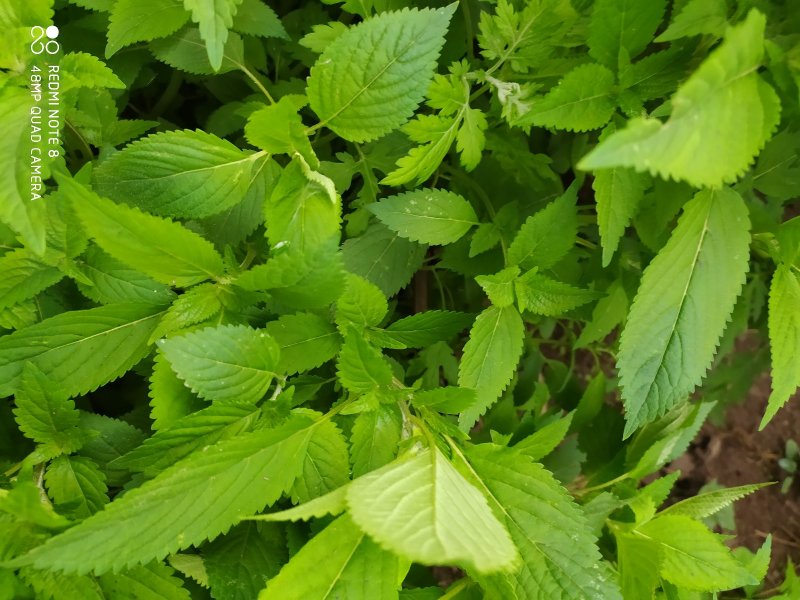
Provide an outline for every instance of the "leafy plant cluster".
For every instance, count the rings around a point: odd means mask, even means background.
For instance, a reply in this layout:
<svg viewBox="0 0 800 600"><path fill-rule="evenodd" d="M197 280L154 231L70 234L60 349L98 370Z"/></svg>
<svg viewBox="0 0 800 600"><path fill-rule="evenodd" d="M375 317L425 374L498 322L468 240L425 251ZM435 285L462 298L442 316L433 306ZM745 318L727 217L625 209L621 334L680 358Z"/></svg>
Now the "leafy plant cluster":
<svg viewBox="0 0 800 600"><path fill-rule="evenodd" d="M752 377L771 364L773 387L763 427L800 385L800 217L791 218L800 188L800 13L790 0L464 0L456 4L392 0L325 0L325 4L251 0L9 0L0 5L0 123L0 222L0 424L0 598L81 599L580 599L709 598L730 589L754 595L769 566L770 540L757 552L730 548L703 522L760 485L708 491L676 503L667 501L678 475L658 471L684 451L708 416L740 397ZM40 159L47 194L31 197L30 74L46 57L30 54L30 27L58 25L64 155ZM762 341L748 356L735 352L737 337L748 329ZM449 589L438 586L433 565L459 569Z"/></svg>

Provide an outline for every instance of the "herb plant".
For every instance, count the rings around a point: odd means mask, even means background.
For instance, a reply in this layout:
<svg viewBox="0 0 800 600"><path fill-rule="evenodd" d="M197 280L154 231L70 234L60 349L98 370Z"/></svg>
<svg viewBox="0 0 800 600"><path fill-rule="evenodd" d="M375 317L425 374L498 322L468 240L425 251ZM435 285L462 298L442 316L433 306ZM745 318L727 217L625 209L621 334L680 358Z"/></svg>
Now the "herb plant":
<svg viewBox="0 0 800 600"><path fill-rule="evenodd" d="M684 451L710 412L731 403L736 337L753 329L770 352L773 387L763 427L800 385L800 218L795 217L800 186L800 13L790 0L472 0L355 0L314 2L226 0L4 0L0 5L0 165L0 399L0 598L110 599L596 599L699 598L760 583L769 565L770 540L757 552L731 551L703 521L760 486L717 489L665 506L678 474L651 476ZM55 124L34 119L36 101L56 105ZM436 566L454 567L449 588ZM55 141L33 139L36 126Z"/></svg>

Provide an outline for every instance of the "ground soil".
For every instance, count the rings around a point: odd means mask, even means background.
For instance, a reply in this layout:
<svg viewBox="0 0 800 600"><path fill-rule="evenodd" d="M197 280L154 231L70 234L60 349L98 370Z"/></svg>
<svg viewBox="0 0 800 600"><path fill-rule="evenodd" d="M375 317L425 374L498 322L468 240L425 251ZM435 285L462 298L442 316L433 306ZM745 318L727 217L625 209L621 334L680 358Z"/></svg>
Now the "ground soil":
<svg viewBox="0 0 800 600"><path fill-rule="evenodd" d="M717 426L707 423L685 455L671 465L671 469L680 469L682 474L676 487L676 494L686 497L694 495L701 486L710 481L715 480L726 487L758 482L782 481L786 474L778 467L777 460L783 456L785 440L793 438L800 443L800 394L795 395L763 431L758 432L758 426L765 409L770 390L770 377L765 374L756 379L743 403L728 408L724 424ZM787 494L782 494L779 484L761 490L735 504L736 536L732 545L742 545L754 550L761 546L767 534L772 533L773 539L772 561L766 587L772 587L782 580L787 558L791 559L796 566L800 561L800 477Z"/></svg>

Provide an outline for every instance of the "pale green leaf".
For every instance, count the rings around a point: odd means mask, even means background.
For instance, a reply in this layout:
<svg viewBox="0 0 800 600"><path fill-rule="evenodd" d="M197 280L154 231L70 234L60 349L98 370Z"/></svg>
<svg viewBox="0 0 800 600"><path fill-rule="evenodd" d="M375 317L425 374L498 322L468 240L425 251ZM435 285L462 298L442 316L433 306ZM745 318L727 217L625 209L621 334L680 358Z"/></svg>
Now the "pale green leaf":
<svg viewBox="0 0 800 600"><path fill-rule="evenodd" d="M95 413L81 412L80 417L81 427L91 434L80 450L80 456L89 458L97 464L106 478L108 485L112 487L120 487L129 481L129 472L111 465L112 461L137 447L145 438L144 432L124 421Z"/></svg>
<svg viewBox="0 0 800 600"><path fill-rule="evenodd" d="M204 588L208 588L208 578L202 556L195 554L179 554L170 555L167 560L170 566L182 574L192 579Z"/></svg>
<svg viewBox="0 0 800 600"><path fill-rule="evenodd" d="M523 454L535 461L537 461L549 454L563 441L569 430L575 413L573 412L563 417L549 423L538 429L532 434L523 439L514 445L514 449L519 451Z"/></svg>
<svg viewBox="0 0 800 600"><path fill-rule="evenodd" d="M125 85L114 72L94 55L83 52L70 52L62 57L59 63L59 70L61 77L61 92L81 87L124 89Z"/></svg>
<svg viewBox="0 0 800 600"><path fill-rule="evenodd" d="M519 277L514 283L520 311L526 311L547 316L559 316L593 300L597 299L598 293L583 289L561 282L557 281L539 273L537 269L533 269Z"/></svg>
<svg viewBox="0 0 800 600"><path fill-rule="evenodd" d="M478 276L474 279L481 287L486 294L493 305L502 308L513 305L515 301L514 290L514 285L519 275L519 267L514 266L502 270L492 275L484 275Z"/></svg>
<svg viewBox="0 0 800 600"><path fill-rule="evenodd" d="M15 393L26 360L32 362L52 383L50 391L63 398L83 394L119 377L145 356L148 352L147 341L162 313L161 309L147 304L129 303L63 313L0 338L0 397Z"/></svg>
<svg viewBox="0 0 800 600"><path fill-rule="evenodd" d="M444 36L455 6L436 9L407 9L396 12L386 12L366 20L337 37L325 50L312 68L308 83L308 95L311 107L326 126L345 139L357 142L373 140L397 128L409 119L421 101L433 76L437 58L444 43Z"/></svg>
<svg viewBox="0 0 800 600"><path fill-rule="evenodd" d="M584 327L575 343L576 347L582 347L601 340L607 336L614 328L624 320L628 313L629 301L623 285L618 279L605 291L606 295L598 301L593 310L591 319Z"/></svg>
<svg viewBox="0 0 800 600"><path fill-rule="evenodd" d="M486 115L482 110L468 107L464 107L462 122L456 137L456 148L459 153L461 165L468 171L474 170L480 162L482 154L486 144L485 133L484 133L488 126Z"/></svg>
<svg viewBox="0 0 800 600"><path fill-rule="evenodd" d="M700 382L712 360L718 343L744 282L749 260L750 227L747 209L741 197L728 187L717 191L701 191L688 203L670 239L646 269L622 334L618 359L623 400L626 410L625 436L629 436L636 428L664 414L691 393Z"/></svg>
<svg viewBox="0 0 800 600"><path fill-rule="evenodd" d="M393 375L389 364L380 352L365 341L361 335L353 330L345 339L337 363L339 380L344 388L356 394L363 394L382 387L387 387L391 384Z"/></svg>
<svg viewBox="0 0 800 600"><path fill-rule="evenodd" d="M275 12L261 0L242 0L234 17L232 27L236 32L268 38L275 37L289 40L288 35Z"/></svg>
<svg viewBox="0 0 800 600"><path fill-rule="evenodd" d="M698 520L712 515L742 498L768 485L761 483L714 490L699 494L676 503L661 511L660 515L683 515Z"/></svg>
<svg viewBox="0 0 800 600"><path fill-rule="evenodd" d="M203 548L204 563L210 588L215 600L243 600L256 598L268 580L276 576L282 565L288 560L283 533L277 525L268 523L244 522Z"/></svg>
<svg viewBox="0 0 800 600"><path fill-rule="evenodd" d="M80 429L79 414L71 400L55 397L51 390L54 385L34 364L28 363L23 367L19 388L15 397L16 407L13 412L20 430L30 439L39 444L36 453L40 461L76 451L84 443L85 437Z"/></svg>
<svg viewBox="0 0 800 600"><path fill-rule="evenodd" d="M651 117L634 118L626 128L612 135L581 160L578 168L591 170L615 167L632 167L639 171L649 171L654 175L686 181L697 187L716 187L736 180L746 169L770 136L778 121L780 105L774 90L759 77L757 70L763 59L764 16L754 9L743 23L729 29L724 40L678 90L671 100L672 114L666 123Z"/></svg>
<svg viewBox="0 0 800 600"><path fill-rule="evenodd" d="M613 114L616 104L612 94L615 87L614 75L609 69L599 64L589 63L578 67L566 74L556 87L543 97L532 99L530 109L512 123L522 127L535 126L579 132L596 129L606 124Z"/></svg>
<svg viewBox="0 0 800 600"><path fill-rule="evenodd" d="M283 373L290 374L311 370L332 359L338 352L341 339L332 325L323 318L312 313L298 313L293 315L284 315L277 320L266 324L264 329L277 343L280 349L280 357L277 369Z"/></svg>
<svg viewBox="0 0 800 600"><path fill-rule="evenodd" d="M577 233L577 211L576 207L577 189L572 187L561 196L527 219L518 232L508 250L508 260L510 264L519 265L524 271L535 267L546 269L555 264L573 247Z"/></svg>
<svg viewBox="0 0 800 600"><path fill-rule="evenodd" d="M346 486L342 486L324 495L313 499L300 505L284 510L276 512L259 514L252 517L248 517L247 520L264 521L294 521L315 519L329 515L336 515L340 514L346 510Z"/></svg>
<svg viewBox="0 0 800 600"><path fill-rule="evenodd" d="M244 68L245 61L243 39L237 34L230 31L224 46L221 66L215 70L210 63L205 44L201 38L199 30L195 27L186 26L170 36L153 41L149 45L152 52L157 59L176 69L199 75L207 75L220 74Z"/></svg>
<svg viewBox="0 0 800 600"><path fill-rule="evenodd" d="M146 565L136 566L125 570L120 573L102 575L99 580L106 597L121 600L190 600L191 595L183 586L182 580L174 575L174 570L163 563L153 562Z"/></svg>
<svg viewBox="0 0 800 600"><path fill-rule="evenodd" d="M260 409L249 403L217 403L185 416L162 428L136 448L113 461L112 466L143 473L150 478L195 451L223 440L232 438L251 429L260 415Z"/></svg>
<svg viewBox="0 0 800 600"><path fill-rule="evenodd" d="M45 484L58 512L72 519L84 519L100 510L108 501L106 479L95 462L88 458L80 456L60 456L50 463L45 474Z"/></svg>
<svg viewBox="0 0 800 600"><path fill-rule="evenodd" d="M513 567L519 557L506 530L492 513L484 496L460 474L438 449L427 449L413 457L400 459L353 481L348 488L347 496L351 515L356 524L383 546L415 562L427 565L455 564L469 567L481 573L489 573Z"/></svg>
<svg viewBox="0 0 800 600"><path fill-rule="evenodd" d="M134 142L101 163L93 172L94 189L101 195L157 215L190 218L203 218L223 211L242 201L249 185L251 171L258 160L263 160L261 153L246 153L227 141L202 131L178 130L153 134Z"/></svg>
<svg viewBox="0 0 800 600"><path fill-rule="evenodd" d="M357 275L347 274L345 292L337 299L335 320L340 331L345 332L352 326L358 330L377 325L381 322L388 312L388 303L382 292L376 285Z"/></svg>
<svg viewBox="0 0 800 600"><path fill-rule="evenodd" d="M664 42L697 35L709 34L719 38L724 32L727 22L728 7L725 0L688 0L683 6L678 14L674 16L668 28L656 38L656 42Z"/></svg>
<svg viewBox="0 0 800 600"><path fill-rule="evenodd" d="M636 0L597 0L594 4L589 27L588 47L590 55L601 63L613 68L617 67L620 51L624 51L629 59L636 57L648 46L663 17L666 6L666 0L650 0L643 2Z"/></svg>
<svg viewBox="0 0 800 600"><path fill-rule="evenodd" d="M350 461L347 444L340 430L333 421L327 421L316 427L309 442L302 470L291 489L292 499L297 503L304 503L316 498L323 496L336 489L343 486L349 481Z"/></svg>
<svg viewBox="0 0 800 600"><path fill-rule="evenodd" d="M210 283L202 283L191 288L177 298L167 310L158 327L151 337L150 342L154 343L157 339L171 333L211 319L223 309L223 303L221 297L227 293L227 288Z"/></svg>
<svg viewBox="0 0 800 600"><path fill-rule="evenodd" d="M522 351L524 332L524 326L520 315L512 305L505 308L491 307L483 311L477 318L473 326L460 363L458 383L461 387L476 389L478 395L477 402L461 414L459 422L463 429L471 427L477 420L497 399L514 376Z"/></svg>
<svg viewBox="0 0 800 600"><path fill-rule="evenodd" d="M294 417L277 429L263 430L220 442L190 456L112 502L103 510L32 551L17 561L39 567L82 573L92 570L98 574L147 562L217 536L243 517L254 513L274 502L289 488L300 471L305 451L314 426L307 417Z"/></svg>
<svg viewBox="0 0 800 600"><path fill-rule="evenodd" d="M185 287L223 274L223 261L212 245L197 234L172 221L143 213L138 209L116 204L98 195L71 179L60 178L60 187L72 201L76 211L87 231L102 249L115 258L163 283Z"/></svg>
<svg viewBox="0 0 800 600"><path fill-rule="evenodd" d="M617 543L618 565L620 576L620 581L623 597L627 599L642 598L652 598L659 581L659 571L661 563L661 555L659 547L649 540L626 533L618 533L615 537Z"/></svg>
<svg viewBox="0 0 800 600"><path fill-rule="evenodd" d="M35 591L37 600L103 600L107 599L102 590L98 581L92 575L75 575L24 568L19 571L20 578L26 582Z"/></svg>
<svg viewBox="0 0 800 600"><path fill-rule="evenodd" d="M152 427L155 431L168 427L183 417L202 408L206 402L197 397L184 383L172 369L162 352L155 352L153 370L149 380L150 416L153 421Z"/></svg>
<svg viewBox="0 0 800 600"><path fill-rule="evenodd" d="M305 600L315 598L345 598L349 600L397 600L398 589L407 569L395 555L384 550L354 524L350 517L346 515L337 519L314 537L300 549L283 568L277 576L269 581L265 590L258 596L259 600Z"/></svg>
<svg viewBox="0 0 800 600"><path fill-rule="evenodd" d="M719 591L759 583L732 555L729 550L718 537L700 523L686 516L678 515L665 515L654 519L640 526L635 530L636 534L658 544L662 559L660 571L662 577L678 586L690 589L706 591Z"/></svg>
<svg viewBox="0 0 800 600"><path fill-rule="evenodd" d="M800 367L797 360L800 355L800 278L790 265L779 265L773 276L769 294L769 332L772 361L772 391L760 428L764 428L800 385Z"/></svg>
<svg viewBox="0 0 800 600"><path fill-rule="evenodd" d="M402 433L402 416L397 405L379 404L375 410L366 411L358 414L352 427L350 440L353 477L358 477L382 467L392 461L396 457Z"/></svg>
<svg viewBox="0 0 800 600"><path fill-rule="evenodd" d="M291 156L297 151L308 163L316 166L318 162L305 131L297 106L291 97L284 96L276 103L253 112L249 117L245 129L245 134L249 143L272 154L287 154Z"/></svg>
<svg viewBox="0 0 800 600"><path fill-rule="evenodd" d="M189 19L189 15L184 9L181 0L115 0L109 17L108 42L105 51L106 57L110 57L122 48L134 43L164 37L180 29Z"/></svg>
<svg viewBox="0 0 800 600"><path fill-rule="evenodd" d="M437 189L421 189L386 198L368 207L385 225L403 237L415 241L435 245L445 245L457 241L473 226L478 224L478 218L469 202L456 193Z"/></svg>
<svg viewBox="0 0 800 600"><path fill-rule="evenodd" d="M487 599L526 598L541 600L557 598L604 600L621 600L616 585L601 567L601 557L596 545L596 539L590 531L584 515L568 494L548 471L516 450L484 444L473 448L466 455L493 508L507 528L522 559L521 567L509 573L486 578Z"/></svg>
<svg viewBox="0 0 800 600"><path fill-rule="evenodd" d="M224 325L212 328L206 328L188 334L159 341L158 345L175 372L194 391L202 397L210 400L233 401L255 403L265 395L276 373L280 354L279 346L269 334L243 325Z"/></svg>
<svg viewBox="0 0 800 600"><path fill-rule="evenodd" d="M415 392L412 399L412 404L418 407L423 407L444 413L457 414L475 404L476 400L476 393L473 389L450 386L443 387L430 390L424 390Z"/></svg>
<svg viewBox="0 0 800 600"><path fill-rule="evenodd" d="M233 23L233 18L237 11L238 6L243 0L184 0L183 3L186 10L191 11L192 20L199 25L200 37L205 41L210 64L215 71L219 69L222 63L225 43L228 38L228 31Z"/></svg>
<svg viewBox="0 0 800 600"><path fill-rule="evenodd" d="M474 315L450 311L431 310L404 317L394 322L380 332L377 338L378 343L391 347L426 347L438 341L444 341L448 340L473 323Z"/></svg>
<svg viewBox="0 0 800 600"><path fill-rule="evenodd" d="M424 182L435 172L446 156L453 143L457 138L460 121L458 117L444 117L440 115L421 115L409 123L405 128L410 137L415 138L411 131L412 126L424 129L426 134L424 139L415 139L423 144L412 148L407 155L397 160L397 168L379 182L385 185L398 186L411 182L418 185Z"/></svg>

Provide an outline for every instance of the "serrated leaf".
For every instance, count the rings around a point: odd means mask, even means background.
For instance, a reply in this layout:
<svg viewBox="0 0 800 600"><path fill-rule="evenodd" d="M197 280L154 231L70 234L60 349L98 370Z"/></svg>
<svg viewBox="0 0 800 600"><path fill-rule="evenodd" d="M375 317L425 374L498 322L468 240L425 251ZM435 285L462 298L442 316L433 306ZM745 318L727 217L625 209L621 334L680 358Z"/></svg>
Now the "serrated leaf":
<svg viewBox="0 0 800 600"><path fill-rule="evenodd" d="M197 234L170 220L148 215L134 208L116 204L98 195L71 179L60 178L60 188L71 200L76 211L87 231L102 249L112 256L163 283L184 287L221 275L223 271L223 261L212 245Z"/></svg>
<svg viewBox="0 0 800 600"><path fill-rule="evenodd" d="M721 37L727 24L727 3L723 0L689 0L683 6L678 14L674 16L668 28L655 39L656 42L664 42L697 35L708 34Z"/></svg>
<svg viewBox="0 0 800 600"><path fill-rule="evenodd" d="M519 267L514 266L502 270L492 275L482 275L475 278L476 283L478 283L486 294L493 305L502 308L513 305L515 301L514 291L515 283L519 275Z"/></svg>
<svg viewBox="0 0 800 600"><path fill-rule="evenodd" d="M536 267L547 269L557 262L573 247L577 233L577 211L576 207L577 189L571 186L565 193L526 220L512 242L508 250L508 260L511 265L519 265L524 271Z"/></svg>
<svg viewBox="0 0 800 600"><path fill-rule="evenodd" d="M452 311L431 310L404 317L392 323L378 334L377 343L391 347L398 345L404 347L426 347L436 342L448 340L467 327L474 321L474 315Z"/></svg>
<svg viewBox="0 0 800 600"><path fill-rule="evenodd" d="M457 414L475 404L476 398L476 392L472 389L451 386L447 386L431 390L424 390L415 392L412 399L412 404L418 407L423 407L444 413Z"/></svg>
<svg viewBox="0 0 800 600"><path fill-rule="evenodd" d="M615 167L632 167L639 171L649 171L654 175L686 181L697 187L715 187L735 181L746 169L771 135L779 120L780 104L775 91L755 72L763 59L764 16L753 8L744 22L729 29L724 40L678 90L671 100L672 113L666 124L653 117L632 119L626 128L612 135L581 160L578 168L591 170Z"/></svg>
<svg viewBox="0 0 800 600"><path fill-rule="evenodd" d="M212 400L255 403L265 395L276 373L281 349L273 338L263 331L259 331L243 325L224 325L217 327L204 329L181 336L158 341L158 345L173 369L190 388L204 398Z"/></svg>
<svg viewBox="0 0 800 600"><path fill-rule="evenodd" d="M714 514L742 498L770 484L766 483L761 483L714 490L680 501L668 507L658 514L663 515L683 515L697 520L705 518Z"/></svg>
<svg viewBox="0 0 800 600"><path fill-rule="evenodd" d="M178 130L153 134L134 142L101 163L93 172L94 189L101 195L157 215L187 218L203 218L223 211L242 201L250 183L250 175L256 161L263 160L261 153L246 153L227 141L202 131Z"/></svg>
<svg viewBox="0 0 800 600"><path fill-rule="evenodd" d="M617 545L621 587L624 598L645 598L652 597L659 582L659 570L661 562L661 555L657 546L646 539L626 533L617 533L615 537Z"/></svg>
<svg viewBox="0 0 800 600"><path fill-rule="evenodd" d="M450 191L435 189L416 190L384 199L368 206L369 210L375 214L382 223L403 237L415 241L435 245L445 245L455 242L469 231L471 227L478 224L478 219L470 203L459 195Z"/></svg>
<svg viewBox="0 0 800 600"><path fill-rule="evenodd" d="M72 519L84 519L100 510L108 501L106 479L95 462L88 458L79 456L60 456L53 460L48 466L45 476L45 482L49 494L53 499L56 509L62 514Z"/></svg>
<svg viewBox="0 0 800 600"><path fill-rule="evenodd" d="M0 257L0 273L4 274L0 284L0 310L10 307L34 296L61 280L65 275L55 266L38 257L26 248L20 248L9 252Z"/></svg>
<svg viewBox="0 0 800 600"><path fill-rule="evenodd" d="M660 573L663 578L681 587L697 590L710 591L718 591L758 583L756 579L740 564L733 557L728 549L719 538L700 523L686 516L672 515L664 515L656 518L636 528L637 534L658 544L661 555Z"/></svg>
<svg viewBox="0 0 800 600"><path fill-rule="evenodd" d="M471 427L484 412L494 403L513 377L522 351L524 327L521 317L513 305L505 308L491 307L483 311L477 318L473 326L460 363L458 383L461 387L476 389L478 396L476 404L462 413L459 419L460 426L464 429Z"/></svg>
<svg viewBox="0 0 800 600"><path fill-rule="evenodd" d="M245 522L238 525L225 535L203 548L204 563L208 578L209 586L215 600L242 600L256 598L267 582L275 576L288 558L285 548L284 535L277 525L267 523Z"/></svg>
<svg viewBox="0 0 800 600"><path fill-rule="evenodd" d="M400 459L353 481L348 488L347 499L353 521L381 545L415 562L428 565L455 564L467 566L481 573L488 573L511 568L519 558L506 530L492 513L483 495L459 473L438 449L427 449L410 458Z"/></svg>
<svg viewBox="0 0 800 600"><path fill-rule="evenodd" d="M315 519L329 515L338 515L346 510L346 486L342 486L324 495L313 499L300 505L281 511L270 513L264 513L247 518L247 520L262 521L294 521Z"/></svg>
<svg viewBox="0 0 800 600"><path fill-rule="evenodd" d="M377 285L387 297L391 297L407 284L423 262L427 247L405 239L381 224L373 224L359 237L348 239L343 245L342 253L345 265L348 271L361 276Z"/></svg>
<svg viewBox="0 0 800 600"><path fill-rule="evenodd" d="M280 349L280 357L278 365L278 370L289 375L313 369L332 359L338 352L341 339L332 325L324 319L312 313L298 313L294 315L284 315L277 320L266 324L264 329L277 343Z"/></svg>
<svg viewBox="0 0 800 600"><path fill-rule="evenodd" d="M274 10L259 0L242 0L234 16L232 28L238 32L268 38L275 37L289 40L288 35Z"/></svg>
<svg viewBox="0 0 800 600"><path fill-rule="evenodd" d="M221 298L227 291L224 287L209 283L204 283L191 288L177 298L167 310L158 327L151 337L151 343L164 336L177 330L183 329L210 319L224 308Z"/></svg>
<svg viewBox="0 0 800 600"><path fill-rule="evenodd" d="M622 283L617 279L605 292L605 296L598 301L592 313L591 319L585 326L575 343L576 347L582 347L602 339L610 333L619 324L624 320L628 312L629 301Z"/></svg>
<svg viewBox="0 0 800 600"><path fill-rule="evenodd" d="M84 576L70 575L62 573L37 570L25 568L20 570L19 575L35 592L37 599L48 600L70 600L79 598L83 600L107 600L98 581L93 576Z"/></svg>
<svg viewBox="0 0 800 600"><path fill-rule="evenodd" d="M302 471L295 481L291 491L293 500L300 504L325 495L349 482L350 462L347 444L339 428L331 421L326 421L315 428L308 445Z"/></svg>
<svg viewBox="0 0 800 600"><path fill-rule="evenodd" d="M665 0L652 0L648 2L639 2L635 0L598 0L594 4L589 27L588 47L590 56L612 68L617 67L620 51L624 51L630 59L634 58L648 46L663 17L666 6Z"/></svg>
<svg viewBox="0 0 800 600"><path fill-rule="evenodd" d="M53 383L50 391L61 397L69 397L86 393L120 376L148 353L147 341L162 313L161 307L138 303L128 303L63 313L0 338L0 396L12 395L17 387L25 362L30 361Z"/></svg>
<svg viewBox="0 0 800 600"><path fill-rule="evenodd" d="M259 600L298 600L306 598L346 598L350 600L397 599L399 584L405 573L400 560L393 554L382 549L354 524L349 516L345 515L334 521L302 547L258 596Z"/></svg>
<svg viewBox="0 0 800 600"><path fill-rule="evenodd" d="M591 534L582 512L551 474L516 450L484 444L472 448L467 454L467 458L493 508L510 532L512 541L522 558L522 567L508 574L500 574L487 578L487 597L495 599L514 597L547 600L554 598L585 598L599 600L619 600L621 597L614 582L601 568L601 557L596 545L596 538Z"/></svg>
<svg viewBox="0 0 800 600"><path fill-rule="evenodd" d="M128 481L129 473L123 469L114 468L109 464L115 459L132 450L141 443L145 437L144 433L127 422L95 413L80 412L80 427L90 434L80 450L80 455L91 459L98 465L106 478L108 486L119 487Z"/></svg>
<svg viewBox="0 0 800 600"><path fill-rule="evenodd" d="M55 397L50 391L54 385L33 363L26 363L22 371L19 387L15 397L16 407L13 412L20 430L30 439L39 444L36 451L38 459L45 460L73 452L83 444L85 437L79 427L79 414L71 400Z"/></svg>
<svg viewBox="0 0 800 600"><path fill-rule="evenodd" d="M370 345L357 333L353 331L345 337L337 363L339 380L344 388L356 394L363 394L381 387L387 387L391 384L393 375L389 364L379 351Z"/></svg>
<svg viewBox="0 0 800 600"><path fill-rule="evenodd" d="M92 244L82 256L81 274L87 281L77 282L79 290L88 298L100 304L111 304L129 302L144 302L156 305L167 305L175 299L175 295L166 284L161 283L144 274L129 267L101 250Z"/></svg>
<svg viewBox="0 0 800 600"><path fill-rule="evenodd" d="M532 99L530 109L514 120L513 124L522 127L537 126L579 132L600 128L609 121L617 105L612 96L615 86L614 75L609 69L599 64L589 63L578 67L566 74L559 84L546 95L538 99Z"/></svg>
<svg viewBox="0 0 800 600"><path fill-rule="evenodd" d="M136 566L116 574L105 574L99 578L101 586L107 597L122 600L190 600L191 595L183 586L182 580L174 575L174 569L162 563L154 562L146 565Z"/></svg>
<svg viewBox="0 0 800 600"><path fill-rule="evenodd" d="M514 445L514 449L520 452L531 459L537 461L551 453L564 439L568 432L572 423L575 413L571 412L565 416L545 425L538 429L532 434L521 440Z"/></svg>
<svg viewBox="0 0 800 600"><path fill-rule="evenodd" d="M151 409L150 415L153 420L152 427L155 431L168 427L183 417L202 408L205 402L197 397L184 383L172 369L162 352L155 353L153 369L149 382L149 393Z"/></svg>
<svg viewBox="0 0 800 600"><path fill-rule="evenodd" d="M796 358L800 355L800 279L790 265L779 265L775 272L770 286L768 323L772 364L772 390L765 413L760 425L760 429L764 428L800 385L800 369Z"/></svg>
<svg viewBox="0 0 800 600"><path fill-rule="evenodd" d="M712 360L718 343L745 279L749 259L750 227L747 209L741 197L728 187L717 191L701 191L688 203L670 239L646 269L621 338L618 360L623 401L626 409L626 438L638 427L664 414L693 391L704 375Z"/></svg>
<svg viewBox="0 0 800 600"><path fill-rule="evenodd" d="M397 406L379 404L375 410L366 411L358 414L352 428L350 441L353 470L353 477L355 478L382 467L392 461L396 457L402 432L402 416Z"/></svg>
<svg viewBox="0 0 800 600"><path fill-rule="evenodd" d="M295 416L277 429L263 430L220 442L190 456L112 502L103 510L16 560L36 567L83 573L93 570L96 574L144 563L217 536L243 517L256 512L274 501L291 486L300 469L314 424L306 417Z"/></svg>
<svg viewBox="0 0 800 600"><path fill-rule="evenodd" d="M548 316L559 316L598 298L597 292L583 289L552 279L539 273L537 269L533 269L515 280L514 287L521 312L528 311L532 313Z"/></svg>
<svg viewBox="0 0 800 600"><path fill-rule="evenodd" d="M176 69L199 75L207 75L220 74L236 70L245 67L243 39L238 34L230 32L224 46L221 66L216 70L210 64L206 47L197 28L186 26L170 36L155 40L149 44L151 50L157 59Z"/></svg>
<svg viewBox="0 0 800 600"><path fill-rule="evenodd" d="M397 160L397 168L379 182L385 185L398 186L411 182L418 185L424 182L435 172L446 156L458 134L460 122L458 117L444 117L440 115L421 115L406 125L406 131L413 139L419 132L411 135L410 128L414 126L425 133L425 138L417 140L423 144L411 149L408 154Z"/></svg>
<svg viewBox="0 0 800 600"><path fill-rule="evenodd" d="M317 166L319 162L315 155L305 131L297 106L291 97L283 97L276 103L253 112L248 118L245 128L245 134L249 143L272 154L287 154L291 156L297 151L309 164Z"/></svg>
<svg viewBox="0 0 800 600"><path fill-rule="evenodd" d="M377 325L381 322L388 312L388 303L382 292L376 285L357 275L348 274L346 280L346 286L343 294L337 299L335 320L340 331L345 332L352 326L359 330Z"/></svg>
<svg viewBox="0 0 800 600"><path fill-rule="evenodd" d="M488 126L486 115L482 110L468 107L464 107L463 118L456 139L456 148L459 153L461 165L468 171L474 170L480 162L482 154L486 144L485 133L484 133Z"/></svg>
<svg viewBox="0 0 800 600"><path fill-rule="evenodd" d="M208 588L208 578L202 556L195 554L184 554L180 553L171 555L167 559L170 566L183 575L192 579L204 588Z"/></svg>
<svg viewBox="0 0 800 600"><path fill-rule="evenodd" d="M150 478L178 461L203 448L223 440L232 438L251 429L260 415L260 410L250 403L216 403L208 407L189 414L162 428L136 448L113 461L110 466L143 473Z"/></svg>
<svg viewBox="0 0 800 600"><path fill-rule="evenodd" d="M402 11L381 13L351 28L336 38L325 50L311 69L307 91L311 107L326 126L345 139L356 142L370 141L392 131L409 119L421 101L433 76L435 66L454 7L436 9L407 9Z"/></svg>
<svg viewBox="0 0 800 600"><path fill-rule="evenodd" d="M189 15L184 9L180 0L116 0L109 16L108 39L105 54L107 58L111 56L124 47L136 42L147 41L167 36L181 28L189 19Z"/></svg>
<svg viewBox="0 0 800 600"><path fill-rule="evenodd" d="M200 37L205 41L210 64L215 71L219 69L222 63L224 46L228 36L228 31L233 23L233 19L242 0L184 0L183 3L186 10L191 11L192 20L199 25Z"/></svg>
<svg viewBox="0 0 800 600"><path fill-rule="evenodd" d="M109 67L93 55L83 52L70 52L62 57L59 63L59 70L61 77L61 92L81 87L124 89L125 85Z"/></svg>

